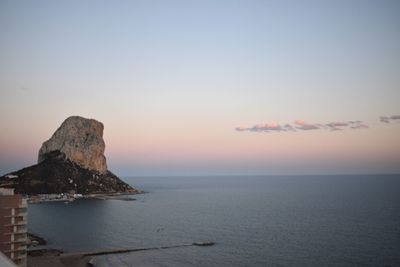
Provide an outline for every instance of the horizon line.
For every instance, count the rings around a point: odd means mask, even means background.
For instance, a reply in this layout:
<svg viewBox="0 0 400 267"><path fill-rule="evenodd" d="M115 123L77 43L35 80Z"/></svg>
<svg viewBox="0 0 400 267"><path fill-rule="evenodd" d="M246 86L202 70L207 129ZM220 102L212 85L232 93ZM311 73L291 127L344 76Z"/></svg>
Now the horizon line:
<svg viewBox="0 0 400 267"><path fill-rule="evenodd" d="M119 175L120 177L125 178L129 178L150 177L228 177L232 176L236 177L247 176L363 176L384 175L388 176L391 175L400 175L400 171L395 173L347 173L325 174L220 174L198 175L184 175L180 174L176 175Z"/></svg>

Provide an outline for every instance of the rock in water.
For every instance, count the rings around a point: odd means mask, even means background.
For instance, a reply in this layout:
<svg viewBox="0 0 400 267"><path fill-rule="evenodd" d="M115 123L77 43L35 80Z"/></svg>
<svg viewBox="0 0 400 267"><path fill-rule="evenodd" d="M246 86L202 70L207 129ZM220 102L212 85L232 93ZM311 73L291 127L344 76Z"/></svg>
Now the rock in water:
<svg viewBox="0 0 400 267"><path fill-rule="evenodd" d="M121 193L125 192L134 193L140 193L140 191L133 188L121 180L115 175L107 169L106 159L104 155L105 145L104 141L102 137L104 127L102 123L92 119L86 119L78 116L74 116L66 119L49 140L44 142L39 152L38 164L34 165L6 175L0 178L0 186L13 187L17 193L28 194L44 194L61 193L73 191L80 194L107 193Z"/></svg>
<svg viewBox="0 0 400 267"><path fill-rule="evenodd" d="M106 173L107 171L106 159L104 155L105 147L105 143L102 137L104 127L102 123L92 119L88 119L77 116L73 116L68 118L67 118L48 141L44 142L39 151L38 162L39 163L43 161L54 151L59 151L65 154L66 158L86 169L96 171L102 174Z"/></svg>

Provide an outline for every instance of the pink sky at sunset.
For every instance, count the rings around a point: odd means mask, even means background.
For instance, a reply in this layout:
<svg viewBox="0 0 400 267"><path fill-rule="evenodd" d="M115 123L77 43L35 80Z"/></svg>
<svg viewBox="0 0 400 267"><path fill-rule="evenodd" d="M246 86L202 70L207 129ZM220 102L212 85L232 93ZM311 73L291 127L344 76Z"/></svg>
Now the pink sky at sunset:
<svg viewBox="0 0 400 267"><path fill-rule="evenodd" d="M163 1L147 2L124 2L114 5L107 4L94 6L86 2L55 3L45 1L38 3L1 2L0 7L0 30L2 34L0 45L0 175L36 163L38 150L68 116L75 115L97 119L105 124L106 155L110 169L120 175L293 174L322 173L400 173L400 122L399 117L400 81L400 7L398 3L373 1L360 5L355 2L314 3L309 6L297 2L287 5L278 1L229 4L220 2L175 3L175 10Z"/></svg>

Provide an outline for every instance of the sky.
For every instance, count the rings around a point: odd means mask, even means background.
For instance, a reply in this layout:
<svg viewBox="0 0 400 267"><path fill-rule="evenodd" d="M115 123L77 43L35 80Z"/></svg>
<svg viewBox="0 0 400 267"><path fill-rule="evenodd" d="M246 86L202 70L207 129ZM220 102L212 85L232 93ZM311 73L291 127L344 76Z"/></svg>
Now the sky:
<svg viewBox="0 0 400 267"><path fill-rule="evenodd" d="M222 1L119 1L10 1L0 0L0 175L36 163L39 148L68 116L75 115L96 119L104 123L107 163L110 170L122 176L163 175L336 174L400 173L400 118L400 59L400 1L339 0L335 1Z"/></svg>

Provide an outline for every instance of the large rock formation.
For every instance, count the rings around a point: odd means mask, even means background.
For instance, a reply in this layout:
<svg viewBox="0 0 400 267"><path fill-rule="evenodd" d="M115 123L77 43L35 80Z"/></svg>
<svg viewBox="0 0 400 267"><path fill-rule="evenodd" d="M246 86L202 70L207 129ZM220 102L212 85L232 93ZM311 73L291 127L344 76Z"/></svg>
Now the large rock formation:
<svg viewBox="0 0 400 267"><path fill-rule="evenodd" d="M41 194L60 193L73 191L77 193L85 194L102 193L120 193L124 192L135 193L141 192L133 188L121 180L115 175L107 169L106 160L104 155L105 145L104 141L102 137L104 128L102 123L92 119L86 119L78 116L74 116L66 119L49 140L44 142L39 152L38 164L34 165L6 175L0 178L0 186L13 187L17 193L28 194Z"/></svg>
<svg viewBox="0 0 400 267"><path fill-rule="evenodd" d="M66 158L76 163L82 167L91 170L96 171L102 174L106 173L107 171L106 159L104 155L105 147L105 143L102 137L104 127L102 123L92 119L87 119L77 116L72 116L67 118L48 141L44 142L39 151L38 163L43 161L54 151L59 151L65 154Z"/></svg>

